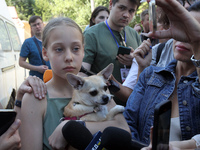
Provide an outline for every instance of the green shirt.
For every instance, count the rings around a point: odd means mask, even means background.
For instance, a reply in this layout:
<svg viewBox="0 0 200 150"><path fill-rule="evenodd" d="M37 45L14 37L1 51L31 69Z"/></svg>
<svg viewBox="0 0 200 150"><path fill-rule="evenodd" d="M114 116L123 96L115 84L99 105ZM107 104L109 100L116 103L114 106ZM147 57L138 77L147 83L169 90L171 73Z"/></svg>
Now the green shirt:
<svg viewBox="0 0 200 150"><path fill-rule="evenodd" d="M68 104L71 99L72 98L49 98L48 93L47 95L47 108L43 124L43 150L48 150L52 149L49 144L48 138L49 138L55 129L59 124L60 123L59 120L63 117L64 107Z"/></svg>
<svg viewBox="0 0 200 150"><path fill-rule="evenodd" d="M85 42L85 46L84 51L85 49L85 55L83 61L84 62L91 64L91 71L95 73L97 73L104 69L108 64L113 63L114 65L113 75L118 81L122 83L121 79L120 68L124 68L124 65L120 63L119 62L116 58L118 50L118 47L111 33L108 28L104 22L103 22L91 27L87 30L85 31L84 36ZM141 40L138 34L135 30L130 27L126 26L121 32L124 38L124 29L126 33L126 43L127 47L130 46L134 49L135 49L141 44ZM118 31L116 31L112 30L113 33L115 37L119 44L120 46L122 41L121 39L120 34Z"/></svg>

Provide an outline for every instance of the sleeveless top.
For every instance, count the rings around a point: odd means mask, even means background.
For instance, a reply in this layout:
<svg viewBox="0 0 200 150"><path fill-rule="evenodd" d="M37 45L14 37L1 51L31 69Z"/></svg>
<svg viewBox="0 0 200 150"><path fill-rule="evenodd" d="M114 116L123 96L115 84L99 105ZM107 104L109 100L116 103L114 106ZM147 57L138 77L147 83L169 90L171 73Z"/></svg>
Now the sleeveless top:
<svg viewBox="0 0 200 150"><path fill-rule="evenodd" d="M49 98L48 92L47 94L47 108L45 116L43 123L43 150L48 150L52 149L49 144L48 138L50 137L53 132L60 122L59 121L63 116L64 107L68 104L71 99L72 98Z"/></svg>

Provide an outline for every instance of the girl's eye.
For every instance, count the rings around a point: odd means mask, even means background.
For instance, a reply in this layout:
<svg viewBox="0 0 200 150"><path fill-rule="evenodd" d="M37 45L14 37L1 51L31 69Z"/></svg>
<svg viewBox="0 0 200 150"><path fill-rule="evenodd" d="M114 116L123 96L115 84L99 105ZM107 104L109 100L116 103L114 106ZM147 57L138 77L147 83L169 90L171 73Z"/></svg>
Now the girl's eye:
<svg viewBox="0 0 200 150"><path fill-rule="evenodd" d="M63 51L63 49L61 48L56 48L56 51L59 52Z"/></svg>
<svg viewBox="0 0 200 150"><path fill-rule="evenodd" d="M74 51L78 51L79 49L79 47L76 47L72 50Z"/></svg>

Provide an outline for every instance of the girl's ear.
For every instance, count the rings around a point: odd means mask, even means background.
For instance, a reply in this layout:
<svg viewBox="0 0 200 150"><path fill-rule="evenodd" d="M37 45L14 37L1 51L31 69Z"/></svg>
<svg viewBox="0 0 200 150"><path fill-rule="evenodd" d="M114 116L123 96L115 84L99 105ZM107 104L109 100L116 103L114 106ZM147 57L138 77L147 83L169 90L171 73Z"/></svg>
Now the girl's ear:
<svg viewBox="0 0 200 150"><path fill-rule="evenodd" d="M49 61L49 58L48 57L46 48L43 47L42 52L43 59L46 61Z"/></svg>
<svg viewBox="0 0 200 150"><path fill-rule="evenodd" d="M95 25L95 18L93 16L92 21Z"/></svg>

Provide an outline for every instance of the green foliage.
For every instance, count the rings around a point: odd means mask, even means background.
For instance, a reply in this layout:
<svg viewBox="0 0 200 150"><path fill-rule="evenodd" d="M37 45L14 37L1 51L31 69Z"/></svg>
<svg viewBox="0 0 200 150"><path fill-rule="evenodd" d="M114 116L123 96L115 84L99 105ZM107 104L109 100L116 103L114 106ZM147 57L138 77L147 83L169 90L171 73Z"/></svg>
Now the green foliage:
<svg viewBox="0 0 200 150"><path fill-rule="evenodd" d="M19 18L23 20L27 20L28 16L33 14L33 9L32 5L34 4L34 0L6 0L7 5L10 6L15 6L18 14Z"/></svg>
<svg viewBox="0 0 200 150"><path fill-rule="evenodd" d="M146 9L148 9L148 4L146 3L142 3L139 7L135 15L135 16L132 21L129 25L129 26L133 27L137 24L140 23L140 15L142 12L143 11Z"/></svg>
<svg viewBox="0 0 200 150"><path fill-rule="evenodd" d="M66 17L68 17L72 19L84 29L87 24L88 26L91 13L91 7L90 0L6 0L8 6L15 6L19 17L22 20L28 20L30 16L34 15L38 15L42 17L44 21L48 21L52 18L61 16ZM148 7L147 3L142 3L138 9L135 16L130 24L133 28L135 24L140 23L140 13L144 10L148 8ZM108 7L109 7L109 1L111 0L94 0L95 7L102 5Z"/></svg>

